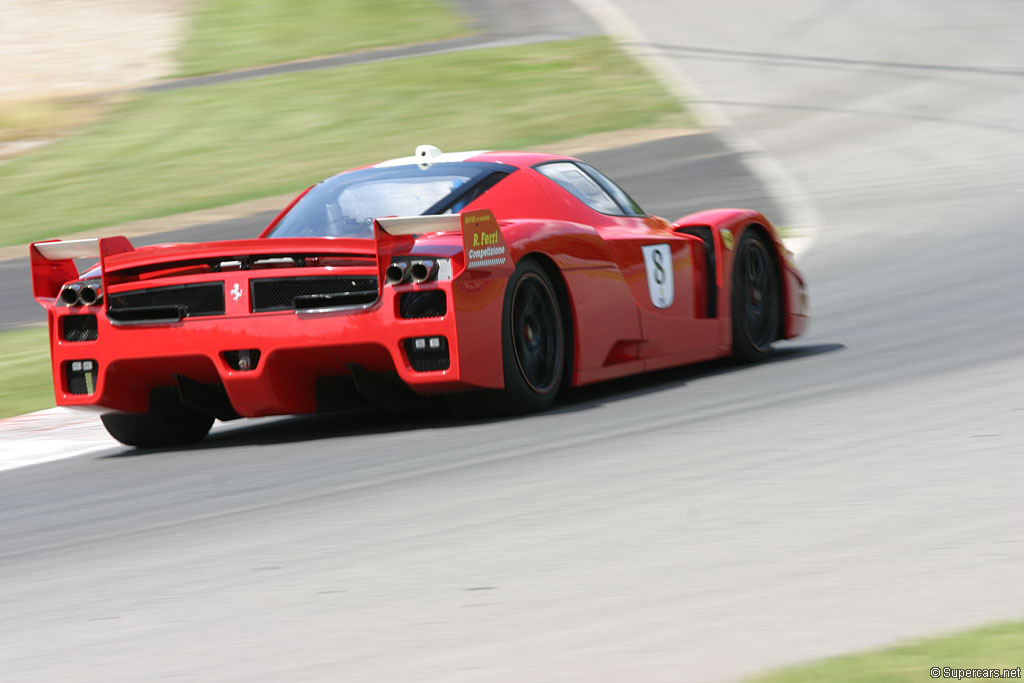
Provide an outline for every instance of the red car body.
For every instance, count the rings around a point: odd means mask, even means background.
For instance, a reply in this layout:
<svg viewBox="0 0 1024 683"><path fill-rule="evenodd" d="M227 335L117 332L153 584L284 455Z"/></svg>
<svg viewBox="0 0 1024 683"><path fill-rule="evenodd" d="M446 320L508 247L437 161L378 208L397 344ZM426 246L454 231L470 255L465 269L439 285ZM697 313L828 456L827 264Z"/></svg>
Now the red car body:
<svg viewBox="0 0 1024 683"><path fill-rule="evenodd" d="M512 172L454 214L373 222L373 238L317 237L270 238L289 206L256 239L134 248L124 237L34 243L31 248L34 295L48 314L56 404L120 413L143 413L150 409L153 390L176 387L185 402L222 418L308 413L324 408L322 381L355 378L358 390L372 396L366 377L396 378L418 395L505 388L503 315L507 315L506 290L518 266L528 259L546 271L567 311L565 383L575 386L723 356L733 353L734 254L747 233L757 233L770 250L779 301L776 338L799 336L808 323L805 282L770 222L754 210L720 209L690 215L672 223L651 215L611 215L599 212L537 169L548 162L576 162L566 157L514 152L461 155L460 160L498 164ZM341 277L366 285L359 304L347 305L343 293L297 295L290 306L276 309L254 304L259 288L303 287ZM417 259L451 265L445 279L388 282L387 268ZM224 296L201 315L167 315L165 303L171 295L216 296ZM402 309L412 293L430 291L434 307L426 317L411 317ZM80 275L72 259L91 251L100 257L98 266ZM158 304L112 309L110 301L143 301L160 287ZM87 301L73 301L76 283L93 282ZM668 273L651 268L671 268L672 292L652 290ZM645 261L645 246L656 260L670 253L672 263ZM433 352L426 362L414 362L423 347Z"/></svg>

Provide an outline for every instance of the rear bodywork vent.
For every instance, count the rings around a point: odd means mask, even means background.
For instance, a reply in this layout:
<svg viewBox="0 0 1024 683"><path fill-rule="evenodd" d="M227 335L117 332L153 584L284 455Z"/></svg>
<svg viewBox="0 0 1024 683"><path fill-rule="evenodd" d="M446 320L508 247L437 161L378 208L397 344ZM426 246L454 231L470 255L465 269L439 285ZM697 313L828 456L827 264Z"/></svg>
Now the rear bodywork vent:
<svg viewBox="0 0 1024 683"><path fill-rule="evenodd" d="M445 291L440 290L432 290L428 291L421 291L405 292L400 295L399 306L401 319L414 319L444 316L447 312Z"/></svg>
<svg viewBox="0 0 1024 683"><path fill-rule="evenodd" d="M264 312L288 310L314 310L364 306L374 303L378 297L378 282L375 276L312 276L308 277L283 277L254 279L250 281L252 312Z"/></svg>
<svg viewBox="0 0 1024 683"><path fill-rule="evenodd" d="M692 235L701 239L703 243L706 266L706 304L705 309L707 318L718 318L717 305L718 294L717 283L717 271L716 254L712 230L711 226L687 226L675 229L677 233Z"/></svg>
<svg viewBox="0 0 1024 683"><path fill-rule="evenodd" d="M224 287L222 282L169 286L109 294L107 315L112 321L126 323L162 322L181 320L181 318L221 315L225 314Z"/></svg>
<svg viewBox="0 0 1024 683"><path fill-rule="evenodd" d="M98 365L96 361L91 359L68 361L64 362L65 378L68 393L78 395L90 395L95 393L98 373Z"/></svg>
<svg viewBox="0 0 1024 683"><path fill-rule="evenodd" d="M420 338L412 338L404 340L404 347L413 371L422 372L442 371L450 368L450 360L448 343L446 337L422 337Z"/></svg>
<svg viewBox="0 0 1024 683"><path fill-rule="evenodd" d="M95 341L98 337L97 317L91 313L84 315L68 315L61 318L61 339L70 342L76 342Z"/></svg>

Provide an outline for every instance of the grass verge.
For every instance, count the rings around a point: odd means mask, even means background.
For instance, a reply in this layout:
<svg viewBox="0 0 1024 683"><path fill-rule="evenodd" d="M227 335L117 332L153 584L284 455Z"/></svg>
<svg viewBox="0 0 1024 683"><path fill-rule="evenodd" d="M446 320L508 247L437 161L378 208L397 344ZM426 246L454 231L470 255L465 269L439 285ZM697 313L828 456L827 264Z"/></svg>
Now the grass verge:
<svg viewBox="0 0 1024 683"><path fill-rule="evenodd" d="M417 144L430 143L447 150L522 148L583 135L649 125L681 108L641 67L624 55L606 38L596 38L474 51L261 78L219 85L148 94L118 107L103 121L48 147L0 166L0 204L4 205L5 223L0 245L12 245L97 227L292 192L345 168L411 152Z"/></svg>
<svg viewBox="0 0 1024 683"><path fill-rule="evenodd" d="M937 678L930 673L933 667L957 669L1012 669L1018 672L1024 661L1024 621L996 625L943 637L923 640L872 652L835 657L770 673L750 680L759 683L816 683L823 681L842 683L914 683Z"/></svg>
<svg viewBox="0 0 1024 683"><path fill-rule="evenodd" d="M189 76L380 47L432 41L467 33L469 29L458 13L444 0L304 0L300 5L291 0L202 0L190 15L187 36L178 52L179 76Z"/></svg>
<svg viewBox="0 0 1024 683"><path fill-rule="evenodd" d="M109 107L112 98L92 97L93 98L16 100L0 101L0 142L51 138L63 133L69 129L96 121Z"/></svg>
<svg viewBox="0 0 1024 683"><path fill-rule="evenodd" d="M54 406L54 395L52 381L47 327L32 327L0 332L0 381L0 418L21 414Z"/></svg>

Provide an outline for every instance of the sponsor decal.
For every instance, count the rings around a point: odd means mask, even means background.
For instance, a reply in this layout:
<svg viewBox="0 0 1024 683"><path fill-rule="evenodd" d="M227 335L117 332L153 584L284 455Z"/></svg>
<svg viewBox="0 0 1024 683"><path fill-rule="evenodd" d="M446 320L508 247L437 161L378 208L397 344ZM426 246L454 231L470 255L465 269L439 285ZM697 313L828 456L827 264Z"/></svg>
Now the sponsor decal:
<svg viewBox="0 0 1024 683"><path fill-rule="evenodd" d="M243 295L243 291L238 283L236 282L230 291L233 301L238 302Z"/></svg>
<svg viewBox="0 0 1024 683"><path fill-rule="evenodd" d="M479 210L462 214L462 224L465 254L468 268L490 267L504 265L509 262L509 251L495 217L489 210Z"/></svg>
<svg viewBox="0 0 1024 683"><path fill-rule="evenodd" d="M724 227L720 232L723 244L726 249L731 251L733 249L734 241L734 236L731 230Z"/></svg>
<svg viewBox="0 0 1024 683"><path fill-rule="evenodd" d="M651 301L656 308L667 308L672 305L674 298L674 274L670 244L642 245L643 254Z"/></svg>

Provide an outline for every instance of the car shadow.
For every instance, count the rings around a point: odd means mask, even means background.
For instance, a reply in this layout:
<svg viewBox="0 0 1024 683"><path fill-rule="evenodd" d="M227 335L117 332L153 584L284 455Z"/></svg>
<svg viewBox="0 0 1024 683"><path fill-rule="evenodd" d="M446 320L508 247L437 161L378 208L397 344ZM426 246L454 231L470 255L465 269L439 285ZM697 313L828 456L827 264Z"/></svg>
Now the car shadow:
<svg viewBox="0 0 1024 683"><path fill-rule="evenodd" d="M125 447L96 454L99 459L134 457L165 453L189 453L224 448L244 448L316 441L341 437L412 431L423 429L443 429L485 423L495 423L526 419L531 416L515 416L468 418L455 414L443 399L426 399L414 409L396 412L370 404L365 407L338 413L327 413L252 419L229 423L227 428L215 429L201 442L191 446L167 448L139 448ZM647 373L572 389L564 392L546 414L554 414L584 411L613 402L623 401L684 386L694 380L743 371L759 366L738 364L728 359L723 359ZM784 363L846 349L840 342L808 345L788 345L776 349L763 363Z"/></svg>

